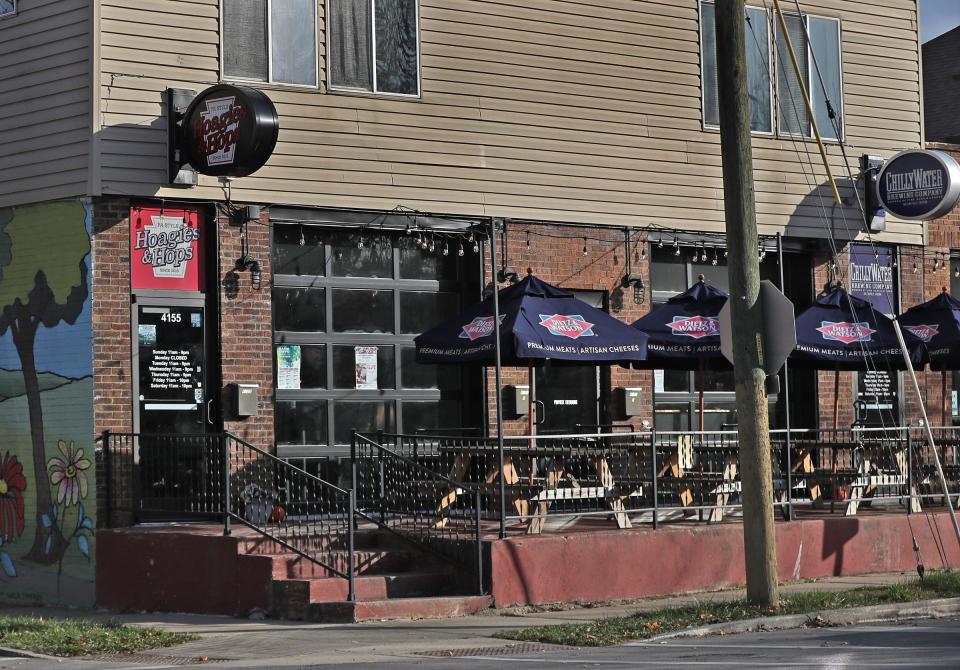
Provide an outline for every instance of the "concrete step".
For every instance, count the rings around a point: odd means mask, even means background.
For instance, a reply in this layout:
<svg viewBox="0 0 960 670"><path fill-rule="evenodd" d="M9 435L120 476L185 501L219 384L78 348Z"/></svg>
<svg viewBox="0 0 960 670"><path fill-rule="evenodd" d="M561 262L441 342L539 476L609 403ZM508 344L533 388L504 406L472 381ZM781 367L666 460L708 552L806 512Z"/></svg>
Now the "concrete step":
<svg viewBox="0 0 960 670"><path fill-rule="evenodd" d="M393 549L364 549L355 551L353 567L356 575L369 575L407 572L413 570L424 571L436 569L441 571L446 567L443 562L432 556L411 550ZM270 554L266 556L273 562L272 570L274 579L311 579L337 576L334 572L295 553ZM349 552L337 550L322 553L318 558L340 572L347 572L349 565Z"/></svg>
<svg viewBox="0 0 960 670"><path fill-rule="evenodd" d="M493 600L491 596L441 596L435 597L401 598L368 601L325 603L312 603L308 606L305 616L305 620L317 622L354 622L397 619L437 619L470 615L491 607Z"/></svg>
<svg viewBox="0 0 960 670"><path fill-rule="evenodd" d="M411 544L391 532L375 530L361 530L354 533L354 550L411 549ZM282 544L266 537L260 536L238 537L238 550L241 554L254 555L274 555L291 553L289 549ZM320 551L347 551L348 539L346 534L341 535L321 535L311 538L308 543L301 537L291 540L290 544L307 547ZM282 539L282 530L269 529Z"/></svg>
<svg viewBox="0 0 960 670"><path fill-rule="evenodd" d="M359 576L355 579L356 601L375 601L391 599L429 598L450 595L458 589L458 581L453 574L446 572L410 572L399 574ZM346 579L336 578L273 580L272 604L275 616L288 619L307 619L310 606L320 603L346 603L348 592L348 583Z"/></svg>

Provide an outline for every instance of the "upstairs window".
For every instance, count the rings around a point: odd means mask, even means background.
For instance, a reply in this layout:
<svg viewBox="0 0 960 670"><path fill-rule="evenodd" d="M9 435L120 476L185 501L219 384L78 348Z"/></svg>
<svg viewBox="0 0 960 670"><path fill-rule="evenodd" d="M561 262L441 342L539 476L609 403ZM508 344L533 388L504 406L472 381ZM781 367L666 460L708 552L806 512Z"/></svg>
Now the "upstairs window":
<svg viewBox="0 0 960 670"><path fill-rule="evenodd" d="M843 138L840 41L840 20L810 16L785 15L785 21L804 82L810 95L817 127L822 137L835 140ZM781 133L812 137L814 132L803 100L796 72L791 62L783 34L778 21L777 32L777 77L779 97L779 127ZM828 99L835 112L835 120L830 119L827 104ZM806 42L804 23L809 34L809 48L805 48Z"/></svg>
<svg viewBox="0 0 960 670"><path fill-rule="evenodd" d="M824 138L838 140L843 136L840 35L840 20L813 16L785 15L787 30L797 56L800 72L799 79L791 63L783 31L775 17L776 30L771 32L771 16L764 8L746 7L746 47L748 90L751 116L751 128L754 132L772 133L774 125L773 90L775 81L776 93L776 128L780 134L813 137L812 125L803 100L800 85L801 78L812 98L811 102L819 131ZM719 108L717 83L716 32L715 10L713 2L701 2L701 32L703 111L705 127L719 127ZM828 110L827 100L834 109L835 119L831 121ZM804 26L809 34L808 46Z"/></svg>
<svg viewBox="0 0 960 670"><path fill-rule="evenodd" d="M316 0L223 0L222 19L222 64L224 78L262 82L310 86L317 86L317 49Z"/></svg>
<svg viewBox="0 0 960 670"><path fill-rule="evenodd" d="M770 52L769 25L766 10L749 6L746 10L746 47L748 90L751 118L751 129L756 132L772 133L771 81L769 69ZM701 3L703 71L703 100L705 125L719 127L719 109L717 75L715 6L711 3Z"/></svg>
<svg viewBox="0 0 960 670"><path fill-rule="evenodd" d="M16 14L16 0L0 0L0 17Z"/></svg>
<svg viewBox="0 0 960 670"><path fill-rule="evenodd" d="M361 91L377 93L416 96L420 94L419 78L418 8L416 0L328 0L329 44L329 73L331 89Z"/></svg>

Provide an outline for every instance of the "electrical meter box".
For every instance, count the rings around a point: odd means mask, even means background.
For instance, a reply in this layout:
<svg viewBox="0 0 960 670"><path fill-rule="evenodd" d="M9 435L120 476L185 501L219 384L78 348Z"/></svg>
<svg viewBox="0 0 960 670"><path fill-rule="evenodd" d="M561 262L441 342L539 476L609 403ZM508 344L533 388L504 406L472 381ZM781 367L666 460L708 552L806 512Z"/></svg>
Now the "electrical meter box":
<svg viewBox="0 0 960 670"><path fill-rule="evenodd" d="M233 415L239 417L246 417L258 415L258 384L239 384L233 384Z"/></svg>
<svg viewBox="0 0 960 670"><path fill-rule="evenodd" d="M526 385L509 385L504 388L504 414L515 418L525 416L529 413L529 387Z"/></svg>
<svg viewBox="0 0 960 670"><path fill-rule="evenodd" d="M614 390L614 404L613 409L615 415L621 418L626 418L640 416L644 411L642 404L642 389L639 387L619 387Z"/></svg>

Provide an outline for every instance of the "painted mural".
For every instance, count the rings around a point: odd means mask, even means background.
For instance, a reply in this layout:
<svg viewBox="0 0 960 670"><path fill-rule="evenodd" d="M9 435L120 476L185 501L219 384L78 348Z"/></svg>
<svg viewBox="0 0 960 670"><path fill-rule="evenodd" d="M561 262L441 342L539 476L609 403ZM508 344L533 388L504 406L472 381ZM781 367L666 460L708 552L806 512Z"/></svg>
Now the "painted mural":
<svg viewBox="0 0 960 670"><path fill-rule="evenodd" d="M88 202L65 201L0 210L0 603L91 605L94 601L94 537L96 500L93 443L92 327L90 290L91 208Z"/></svg>

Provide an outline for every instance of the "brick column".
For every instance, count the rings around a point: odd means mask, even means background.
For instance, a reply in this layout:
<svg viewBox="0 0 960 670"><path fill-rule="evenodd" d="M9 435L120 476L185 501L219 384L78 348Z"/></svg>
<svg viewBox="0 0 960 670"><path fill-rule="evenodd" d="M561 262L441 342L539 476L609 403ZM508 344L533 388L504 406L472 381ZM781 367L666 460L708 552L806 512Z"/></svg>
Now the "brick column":
<svg viewBox="0 0 960 670"><path fill-rule="evenodd" d="M268 214L264 211L260 220L241 225L235 215L232 219L221 209L218 215L217 225L219 234L219 266L217 275L220 279L220 350L223 388L221 393L225 429L260 448L274 451L273 400L273 362L271 293L270 234ZM258 415L242 419L230 414L229 387L231 383L258 383ZM243 254L242 235L246 231L246 253L260 262L262 269L260 286L255 285L251 271L236 269L236 262Z"/></svg>

